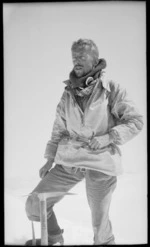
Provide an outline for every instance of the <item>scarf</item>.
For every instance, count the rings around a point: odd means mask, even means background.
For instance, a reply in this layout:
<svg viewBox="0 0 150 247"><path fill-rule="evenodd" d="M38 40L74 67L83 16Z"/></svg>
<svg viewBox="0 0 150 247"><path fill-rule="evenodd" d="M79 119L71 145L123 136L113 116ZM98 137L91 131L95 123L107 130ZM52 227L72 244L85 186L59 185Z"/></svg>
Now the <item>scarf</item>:
<svg viewBox="0 0 150 247"><path fill-rule="evenodd" d="M106 61L103 59L99 59L99 61L96 67L86 75L80 78L76 77L74 70L72 70L69 76L70 78L70 87L71 87L74 94L78 96L83 97L87 96L91 94L95 85L97 81L96 79L100 77L102 75L103 71L102 71L106 66Z"/></svg>
<svg viewBox="0 0 150 247"><path fill-rule="evenodd" d="M82 77L78 78L75 73L74 70L71 71L69 75L70 82L70 86L73 88L76 88L83 87L83 88L87 86L85 83L88 77L93 77L94 80L100 77L102 70L106 67L106 63L105 59L99 59L99 61L96 67L94 67L92 71L89 72L89 73Z"/></svg>
<svg viewBox="0 0 150 247"><path fill-rule="evenodd" d="M74 94L78 96L83 97L87 96L91 94L97 81L98 80L94 80L92 77L88 77L86 81L88 81L89 78L91 80L90 85L86 86L88 87L82 88L74 88L73 90Z"/></svg>

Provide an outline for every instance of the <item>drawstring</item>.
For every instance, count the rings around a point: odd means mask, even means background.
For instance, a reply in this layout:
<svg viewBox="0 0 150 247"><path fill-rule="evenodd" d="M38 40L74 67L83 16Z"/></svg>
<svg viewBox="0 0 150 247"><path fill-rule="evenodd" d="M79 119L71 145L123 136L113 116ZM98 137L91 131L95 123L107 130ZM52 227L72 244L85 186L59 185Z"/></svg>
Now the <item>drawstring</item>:
<svg viewBox="0 0 150 247"><path fill-rule="evenodd" d="M80 168L81 173L82 172L85 172L87 170L84 168Z"/></svg>
<svg viewBox="0 0 150 247"><path fill-rule="evenodd" d="M78 169L77 167L73 167L71 168L74 173L76 173Z"/></svg>

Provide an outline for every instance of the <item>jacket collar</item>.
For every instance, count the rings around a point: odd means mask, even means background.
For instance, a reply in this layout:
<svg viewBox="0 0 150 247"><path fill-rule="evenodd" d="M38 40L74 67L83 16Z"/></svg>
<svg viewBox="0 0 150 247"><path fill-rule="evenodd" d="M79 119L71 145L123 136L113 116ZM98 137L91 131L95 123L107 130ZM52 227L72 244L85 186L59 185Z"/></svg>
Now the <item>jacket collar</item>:
<svg viewBox="0 0 150 247"><path fill-rule="evenodd" d="M103 87L104 88L109 92L110 92L109 82L110 80L103 78L100 79ZM68 86L70 86L70 80L69 79L62 82L64 83ZM87 81L92 77L90 77L88 78L87 79L86 81Z"/></svg>

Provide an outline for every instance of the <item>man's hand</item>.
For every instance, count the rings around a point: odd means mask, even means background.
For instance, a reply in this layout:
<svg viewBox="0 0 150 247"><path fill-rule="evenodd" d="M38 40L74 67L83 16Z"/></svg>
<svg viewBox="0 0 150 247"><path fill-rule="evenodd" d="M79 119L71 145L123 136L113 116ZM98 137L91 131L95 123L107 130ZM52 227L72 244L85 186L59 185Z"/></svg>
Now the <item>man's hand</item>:
<svg viewBox="0 0 150 247"><path fill-rule="evenodd" d="M49 171L49 170L52 166L53 162L54 161L48 160L44 166L39 170L39 174L40 178L44 178Z"/></svg>
<svg viewBox="0 0 150 247"><path fill-rule="evenodd" d="M109 134L104 134L106 135L95 137L94 137L89 141L89 145L91 149L95 150L100 149L108 145L112 142L110 138Z"/></svg>

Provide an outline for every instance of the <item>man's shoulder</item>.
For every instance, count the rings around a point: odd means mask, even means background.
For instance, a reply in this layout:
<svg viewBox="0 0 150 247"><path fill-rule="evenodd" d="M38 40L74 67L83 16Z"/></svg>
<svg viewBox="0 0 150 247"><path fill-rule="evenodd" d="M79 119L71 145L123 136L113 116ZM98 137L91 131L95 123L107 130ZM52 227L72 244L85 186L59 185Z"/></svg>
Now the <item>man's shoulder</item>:
<svg viewBox="0 0 150 247"><path fill-rule="evenodd" d="M70 87L70 80L68 79L69 80L64 80L63 83L65 84L64 91L65 92L69 92L70 90L69 91Z"/></svg>
<svg viewBox="0 0 150 247"><path fill-rule="evenodd" d="M66 80L64 80L63 83L65 84L65 88L69 87L70 85L70 80L68 79Z"/></svg>
<svg viewBox="0 0 150 247"><path fill-rule="evenodd" d="M63 90L61 99L64 100L65 100L66 96L67 98L70 93L70 88L69 84L70 86L69 82L71 82L69 80L66 80L62 82L65 84L64 90Z"/></svg>
<svg viewBox="0 0 150 247"><path fill-rule="evenodd" d="M103 80L102 78L102 84L105 89L111 93L116 92L122 90L123 90L123 89L119 83L118 83L114 80L108 78L104 78Z"/></svg>

